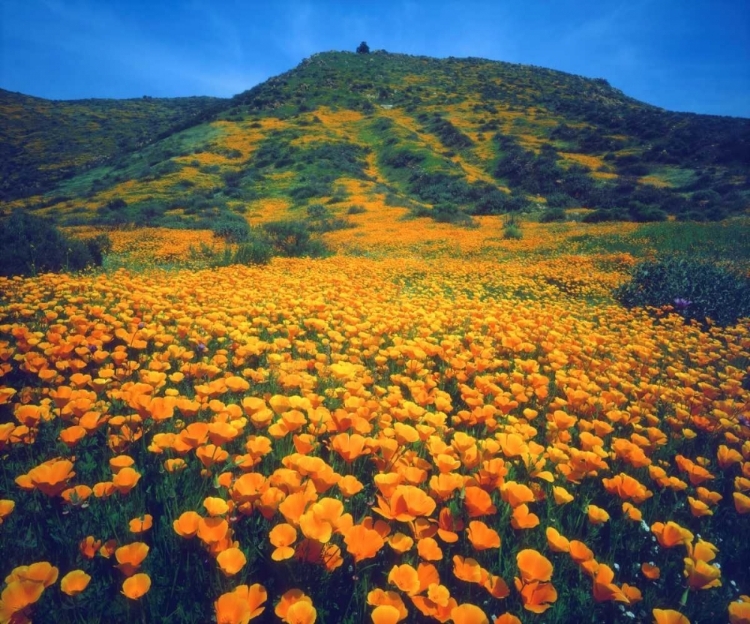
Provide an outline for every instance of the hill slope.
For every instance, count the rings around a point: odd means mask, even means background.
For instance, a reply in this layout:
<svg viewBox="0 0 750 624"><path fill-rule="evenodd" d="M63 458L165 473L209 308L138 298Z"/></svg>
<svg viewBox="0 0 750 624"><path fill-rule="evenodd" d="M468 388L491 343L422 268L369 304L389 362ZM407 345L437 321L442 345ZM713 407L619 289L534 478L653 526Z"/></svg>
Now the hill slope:
<svg viewBox="0 0 750 624"><path fill-rule="evenodd" d="M4 120L0 127L0 198L11 199L49 189L57 182L81 170L104 163L115 154L134 150L156 139L159 135L177 130L181 125L197 123L203 114L217 106L223 100L207 97L159 99L149 98L120 100L94 99L67 101L52 101L11 92L0 89L0 116Z"/></svg>
<svg viewBox="0 0 750 624"><path fill-rule="evenodd" d="M659 220L671 213L679 218L718 219L747 209L750 192L750 120L668 112L633 100L600 79L589 79L540 68L476 59L436 59L384 53L362 54L331 52L312 56L294 69L221 103L211 112L213 120L177 132L64 182L46 195L8 204L65 216L65 223L147 223L179 227L207 225L219 220L266 220L283 216L305 216L329 225L348 212L355 212L373 203L410 208L413 214L466 224L472 216L522 210L576 207L595 208L592 219ZM49 207L54 196L67 198Z"/></svg>

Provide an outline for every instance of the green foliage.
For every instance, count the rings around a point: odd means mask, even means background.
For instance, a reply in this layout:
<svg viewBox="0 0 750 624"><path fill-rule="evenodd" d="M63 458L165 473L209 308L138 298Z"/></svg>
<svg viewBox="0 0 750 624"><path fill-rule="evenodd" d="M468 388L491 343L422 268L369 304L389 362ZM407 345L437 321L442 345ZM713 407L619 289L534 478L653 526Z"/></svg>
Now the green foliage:
<svg viewBox="0 0 750 624"><path fill-rule="evenodd" d="M370 53L370 49L368 45L365 41L364 41L359 44L359 45L356 50L357 55L358 54L368 54Z"/></svg>
<svg viewBox="0 0 750 624"><path fill-rule="evenodd" d="M522 239L523 235L520 225L520 221L513 215L511 214L504 217L503 236L504 239L513 240L518 240Z"/></svg>
<svg viewBox="0 0 750 624"><path fill-rule="evenodd" d="M424 123L425 123L427 130L437 135L443 145L450 149L460 150L470 147L474 145L474 141L462 132L454 125L450 121L443 118L438 114L430 116L423 114L417 118Z"/></svg>
<svg viewBox="0 0 750 624"><path fill-rule="evenodd" d="M0 275L34 275L48 272L77 271L92 266L101 266L105 254L111 251L111 243L107 237L103 235L84 241L67 237L50 222L21 210L17 210L0 223Z"/></svg>
<svg viewBox="0 0 750 624"><path fill-rule="evenodd" d="M563 208L547 208L541 215L539 219L540 223L547 223L565 221L566 219L566 214Z"/></svg>
<svg viewBox="0 0 750 624"><path fill-rule="evenodd" d="M227 100L209 97L128 99L122 100L95 99L70 101L51 101L10 92L0 89L0 116L5 120L0 134L0 200L10 200L42 192L75 174L125 152L129 152L186 127L202 122ZM23 111L22 115L15 113L19 109Z"/></svg>
<svg viewBox="0 0 750 624"><path fill-rule="evenodd" d="M215 234L228 242L235 243L246 241L250 234L250 226L242 216L227 212L222 214L220 218L212 222L210 228Z"/></svg>
<svg viewBox="0 0 750 624"><path fill-rule="evenodd" d="M293 220L282 220L265 223L263 229L275 251L279 255L287 257L321 257L327 255L328 251L322 241L313 238L309 226L305 221Z"/></svg>
<svg viewBox="0 0 750 624"><path fill-rule="evenodd" d="M654 307L671 306L686 318L702 321L709 319L721 325L733 324L739 319L750 315L750 277L733 268L686 257L672 257L639 264L633 269L630 282L617 289L614 294L617 300L627 307Z"/></svg>
<svg viewBox="0 0 750 624"><path fill-rule="evenodd" d="M256 265L264 265L269 263L273 255L273 248L269 240L265 237L258 235L251 236L249 241L239 245L233 254L231 264Z"/></svg>
<svg viewBox="0 0 750 624"><path fill-rule="evenodd" d="M174 111L182 105L194 112L160 133L151 128L133 144L127 130L117 151L102 148L102 142L111 141L113 129L100 122L104 112L121 110L112 104L85 103L99 114L85 131L103 158L95 169L66 168L70 155L66 149L53 148L44 152L45 170L57 178L79 173L27 208L38 208L72 201L61 210L73 211L82 197L91 197L129 180L140 180L139 190L158 180L148 201L143 194L122 197L129 203L153 205L119 207L97 215L97 222L114 225L182 223L157 206L184 202L189 221L215 217L214 208L222 209L230 199L248 202L259 199L287 197L300 207L311 201L347 201L335 184L342 177L371 181L369 175L383 176L400 204L456 205L469 214L501 214L528 209L527 196L541 194L550 208L588 207L599 211L591 219L658 221L670 214L683 221L714 221L744 212L750 200L749 120L669 113L630 99L606 83L545 69L476 59L431 59L376 51L370 54L337 52L316 54L293 69L212 108L194 100L170 107L160 99L121 105L133 118L122 126L143 128L147 123L137 110ZM223 143L222 138L239 130L230 126L197 122L217 119L262 131L247 162L240 159L244 151ZM323 125L318 108L366 112L366 120L351 115L343 127ZM223 161L202 165L188 156L201 152L222 155ZM498 178L495 184L479 183L466 165ZM27 195L43 188L38 175L22 192ZM18 136L7 139L0 128L0 145L16 145ZM0 155L16 163L11 147L0 147ZM596 176L594 169L618 175L613 181ZM372 149L377 167L370 171L367 156ZM200 176L179 174L185 168L197 170ZM106 125L120 126L119 112ZM67 115L77 106L63 102ZM574 154L596 156L579 160ZM397 109L397 116L380 109ZM47 103L35 100L32 109ZM501 195L500 185L512 191Z"/></svg>

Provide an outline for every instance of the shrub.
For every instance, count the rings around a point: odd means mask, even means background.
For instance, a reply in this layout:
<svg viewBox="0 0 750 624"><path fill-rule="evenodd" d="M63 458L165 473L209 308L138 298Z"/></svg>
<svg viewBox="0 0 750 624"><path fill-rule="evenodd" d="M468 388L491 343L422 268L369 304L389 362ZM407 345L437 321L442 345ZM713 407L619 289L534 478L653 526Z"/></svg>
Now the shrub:
<svg viewBox="0 0 750 624"><path fill-rule="evenodd" d="M210 229L218 236L222 237L228 242L237 243L246 241L250 233L250 228L246 220L242 217L233 213L224 213L211 224Z"/></svg>
<svg viewBox="0 0 750 624"><path fill-rule="evenodd" d="M85 241L67 237L50 222L20 210L15 210L9 218L0 223L0 275L33 275L46 272L58 272L64 270L76 271L92 266L101 266L104 254L112 248L108 237L101 236Z"/></svg>
<svg viewBox="0 0 750 624"><path fill-rule="evenodd" d="M366 208L362 206L358 205L351 205L347 210L347 214L349 215L362 214L366 212L367 212Z"/></svg>
<svg viewBox="0 0 750 624"><path fill-rule="evenodd" d="M542 223L546 223L557 222L566 220L566 214L563 208L549 208L544 211L540 217L539 221Z"/></svg>
<svg viewBox="0 0 750 624"><path fill-rule="evenodd" d="M231 262L232 264L255 265L264 265L269 263L273 255L273 248L269 241L263 237L252 237L250 241L239 245L233 255Z"/></svg>
<svg viewBox="0 0 750 624"><path fill-rule="evenodd" d="M614 294L615 298L626 307L661 307L670 305L687 319L705 320L709 319L721 325L733 324L740 318L750 315L750 279L739 271L732 268L690 258L675 257L642 263L633 268L630 282L619 287Z"/></svg>
<svg viewBox="0 0 750 624"><path fill-rule="evenodd" d="M511 240L520 240L522 237L522 233L518 219L514 215L510 214L505 217L504 221L503 238Z"/></svg>
<svg viewBox="0 0 750 624"><path fill-rule="evenodd" d="M312 238L308 224L303 221L293 220L284 220L265 223L263 228L275 250L282 256L291 257L320 257L326 255L327 250L322 242Z"/></svg>
<svg viewBox="0 0 750 624"><path fill-rule="evenodd" d="M522 237L522 232L519 226L515 224L509 224L504 227L503 234L503 238L505 239L520 240Z"/></svg>

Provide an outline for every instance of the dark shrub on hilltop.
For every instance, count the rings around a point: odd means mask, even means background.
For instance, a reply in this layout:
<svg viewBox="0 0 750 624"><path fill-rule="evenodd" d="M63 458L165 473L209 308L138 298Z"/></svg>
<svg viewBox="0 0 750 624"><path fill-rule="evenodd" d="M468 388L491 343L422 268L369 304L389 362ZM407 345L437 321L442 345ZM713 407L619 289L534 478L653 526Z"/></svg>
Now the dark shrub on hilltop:
<svg viewBox="0 0 750 624"><path fill-rule="evenodd" d="M0 224L0 275L6 276L17 275L35 275L48 272L71 271L81 270L91 266L101 266L104 255L111 250L111 243L106 235L96 237L85 241L67 237L49 221L20 210L16 210Z"/></svg>
<svg viewBox="0 0 750 624"><path fill-rule="evenodd" d="M720 325L731 325L741 318L750 316L750 279L738 270L691 258L676 257L641 263L633 269L630 282L623 285L614 292L615 298L627 307L656 307L671 306L687 319L693 319L704 322L707 318Z"/></svg>

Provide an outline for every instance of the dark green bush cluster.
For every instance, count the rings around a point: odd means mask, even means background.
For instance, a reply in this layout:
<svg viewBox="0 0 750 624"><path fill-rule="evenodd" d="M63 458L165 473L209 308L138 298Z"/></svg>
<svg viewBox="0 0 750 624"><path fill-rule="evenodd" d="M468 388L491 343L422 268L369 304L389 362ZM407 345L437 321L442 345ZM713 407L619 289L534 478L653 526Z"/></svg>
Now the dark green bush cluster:
<svg viewBox="0 0 750 624"><path fill-rule="evenodd" d="M720 325L732 324L741 318L750 316L750 279L744 274L732 268L686 257L673 257L638 264L633 270L631 281L618 288L614 294L616 299L627 307L656 307L671 306L686 318L701 321L708 319Z"/></svg>
<svg viewBox="0 0 750 624"><path fill-rule="evenodd" d="M542 223L548 223L564 221L566 220L566 214L564 208L554 207L545 210L540 217L539 220Z"/></svg>
<svg viewBox="0 0 750 624"><path fill-rule="evenodd" d="M286 257L321 257L327 255L328 251L322 241L313 237L310 227L305 221L295 220L281 220L265 223L263 227L264 234L277 254Z"/></svg>
<svg viewBox="0 0 750 624"><path fill-rule="evenodd" d="M15 210L10 217L0 223L0 275L34 275L47 272L72 271L82 270L91 266L101 266L104 255L111 250L111 243L108 237L103 235L85 241L67 237L50 222L20 210Z"/></svg>
<svg viewBox="0 0 750 624"><path fill-rule="evenodd" d="M218 236L231 243L239 243L247 240L250 234L250 226L242 216L228 212L221 214L221 217L211 223L210 229Z"/></svg>
<svg viewBox="0 0 750 624"><path fill-rule="evenodd" d="M424 124L427 130L437 135L443 145L448 148L459 150L470 147L474 144L473 140L462 132L448 120L444 119L438 113L430 116L425 113L418 116L418 120Z"/></svg>

